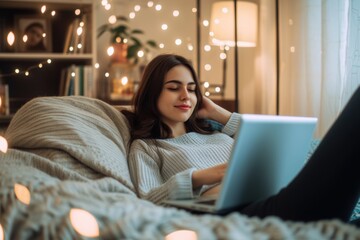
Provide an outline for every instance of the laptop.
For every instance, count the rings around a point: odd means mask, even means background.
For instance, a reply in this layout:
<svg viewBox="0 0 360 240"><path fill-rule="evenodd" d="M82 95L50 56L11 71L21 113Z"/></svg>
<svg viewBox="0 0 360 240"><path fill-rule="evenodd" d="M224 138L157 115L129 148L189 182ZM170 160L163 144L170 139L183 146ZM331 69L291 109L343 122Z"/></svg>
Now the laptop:
<svg viewBox="0 0 360 240"><path fill-rule="evenodd" d="M165 200L164 205L187 209L196 212L203 212L219 214L228 212L235 208L249 203L255 201L261 200L275 194L289 183L298 173L304 165L317 122L317 118L305 117L282 116L247 114L242 114L240 124L234 138L234 142L227 169L224 177L220 185L220 192L215 196L205 196L194 199L176 200Z"/></svg>

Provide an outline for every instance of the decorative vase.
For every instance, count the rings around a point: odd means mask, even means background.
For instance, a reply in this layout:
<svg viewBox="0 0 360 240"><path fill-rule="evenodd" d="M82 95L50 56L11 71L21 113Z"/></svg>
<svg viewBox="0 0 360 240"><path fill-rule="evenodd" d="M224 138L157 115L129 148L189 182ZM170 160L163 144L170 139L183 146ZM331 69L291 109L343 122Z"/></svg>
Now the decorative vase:
<svg viewBox="0 0 360 240"><path fill-rule="evenodd" d="M114 52L112 56L111 57L111 61L114 63L128 63L127 55L128 49L128 44L122 43L113 43L112 45L114 49Z"/></svg>

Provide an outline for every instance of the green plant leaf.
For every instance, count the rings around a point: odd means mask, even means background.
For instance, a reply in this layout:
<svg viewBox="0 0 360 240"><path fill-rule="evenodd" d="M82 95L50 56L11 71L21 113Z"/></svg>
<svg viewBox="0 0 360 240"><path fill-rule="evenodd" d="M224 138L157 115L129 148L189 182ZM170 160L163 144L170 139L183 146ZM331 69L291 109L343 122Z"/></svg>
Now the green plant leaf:
<svg viewBox="0 0 360 240"><path fill-rule="evenodd" d="M128 22L128 18L124 16L120 15L115 17L117 18L115 19L122 21Z"/></svg>
<svg viewBox="0 0 360 240"><path fill-rule="evenodd" d="M154 48L157 48L158 47L157 43L153 40L148 40L146 43L150 46Z"/></svg>
<svg viewBox="0 0 360 240"><path fill-rule="evenodd" d="M141 49L141 45L131 45L133 46L129 46L128 49L127 55L127 59L136 58L134 59L138 58L137 56L137 52Z"/></svg>
<svg viewBox="0 0 360 240"><path fill-rule="evenodd" d="M143 34L145 33L141 30L139 29L135 29L131 31L131 34Z"/></svg>

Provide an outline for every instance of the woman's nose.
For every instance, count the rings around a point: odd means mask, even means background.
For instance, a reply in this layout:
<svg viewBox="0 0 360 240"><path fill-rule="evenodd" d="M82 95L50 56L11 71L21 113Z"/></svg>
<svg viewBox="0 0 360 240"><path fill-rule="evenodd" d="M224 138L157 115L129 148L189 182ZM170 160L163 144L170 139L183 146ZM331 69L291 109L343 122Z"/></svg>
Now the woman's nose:
<svg viewBox="0 0 360 240"><path fill-rule="evenodd" d="M181 91L181 97L180 95L181 99L181 100L185 100L189 99L189 93L187 89L183 89L182 93Z"/></svg>

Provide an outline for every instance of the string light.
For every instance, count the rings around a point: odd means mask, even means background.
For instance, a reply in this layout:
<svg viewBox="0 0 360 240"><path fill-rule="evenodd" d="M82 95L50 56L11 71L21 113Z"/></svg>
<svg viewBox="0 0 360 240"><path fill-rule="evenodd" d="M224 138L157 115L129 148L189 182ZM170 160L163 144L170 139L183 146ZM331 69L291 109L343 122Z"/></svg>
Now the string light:
<svg viewBox="0 0 360 240"><path fill-rule="evenodd" d="M39 63L35 65L33 65L27 68L28 69L21 70L18 68L14 69L14 71L9 73L0 74L0 77L3 78L8 77L12 77L18 75L22 75L29 76L31 71L35 70L36 69L42 69L46 63L49 64L51 64L52 60L50 59L46 59L48 60Z"/></svg>
<svg viewBox="0 0 360 240"><path fill-rule="evenodd" d="M132 8L128 13L128 17L130 20L135 19L142 9L149 8L154 8L154 11L158 11L158 12L163 10L163 6L158 3L154 3L154 1L145 1L141 4L134 4ZM216 91L223 91L222 86L211 83L207 83L208 85L208 89L207 94L213 94L217 95L219 93ZM186 39L186 49L190 52L194 51L194 45L191 41L191 39ZM226 59L226 52L223 50L227 48L230 50L230 47L226 46L220 46L220 50L221 52L219 56L222 60ZM169 30L172 26L167 23L161 23L159 28L163 31ZM180 47L184 42L182 38L179 37L173 40L176 47ZM111 1L106 0L102 0L101 3L105 10L108 10ZM212 51L213 47L207 43L202 46L203 51L208 52ZM111 24L115 24L117 20L115 15L110 15L107 21ZM179 17L180 13L179 9L175 9L171 10L172 17ZM208 19L202 19L202 27L208 28L210 24ZM212 65L205 62L204 67L204 71L212 71ZM112 47L108 47L106 51L108 56L112 56L114 54L114 50ZM163 42L158 45L159 49L165 49L166 47L165 43ZM198 9L195 7L188 9L193 13L197 13ZM140 57L142 57L146 54L142 51L140 51L136 54ZM110 73L105 73L106 77L110 77ZM214 33L209 32L210 38ZM227 9L224 9L225 12Z"/></svg>
<svg viewBox="0 0 360 240"><path fill-rule="evenodd" d="M41 13L44 14L46 10L46 5L43 5L41 8Z"/></svg>

